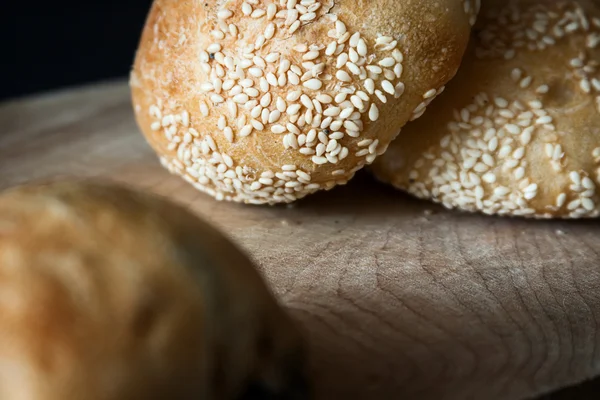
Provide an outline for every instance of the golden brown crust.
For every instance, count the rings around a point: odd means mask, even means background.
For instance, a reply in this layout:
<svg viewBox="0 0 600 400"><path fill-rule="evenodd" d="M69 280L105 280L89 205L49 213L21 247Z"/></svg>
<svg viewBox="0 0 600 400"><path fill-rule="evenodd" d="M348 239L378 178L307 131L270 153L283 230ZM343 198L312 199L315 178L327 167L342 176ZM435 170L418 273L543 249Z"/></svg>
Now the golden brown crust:
<svg viewBox="0 0 600 400"><path fill-rule="evenodd" d="M280 360L301 350L300 338L288 318L278 306L249 261L220 234L183 209L155 197L108 185L63 182L18 188L0 196L0 397L4 399L60 400L67 399L112 400L134 399L233 398L252 379L260 380L277 372L275 385L284 384L287 365ZM272 348L269 354L260 353L261 340Z"/></svg>
<svg viewBox="0 0 600 400"><path fill-rule="evenodd" d="M550 218L554 217L569 218L596 217L600 214L600 198L596 190L600 180L600 6L591 0L505 2L497 0L485 3L472 45L455 79L448 85L448 89L421 120L408 125L386 154L377 161L373 168L379 178L422 198L431 198L447 207L493 214Z"/></svg>
<svg viewBox="0 0 600 400"><path fill-rule="evenodd" d="M182 175L195 186L221 199L252 203L289 202L313 192L347 182L357 170L370 163L380 154L408 120L419 116L457 70L469 36L470 25L478 9L478 0L355 0L275 1L270 5L254 1L233 0L227 1L155 0L143 34L131 79L132 92L139 126L164 163L172 172Z"/></svg>

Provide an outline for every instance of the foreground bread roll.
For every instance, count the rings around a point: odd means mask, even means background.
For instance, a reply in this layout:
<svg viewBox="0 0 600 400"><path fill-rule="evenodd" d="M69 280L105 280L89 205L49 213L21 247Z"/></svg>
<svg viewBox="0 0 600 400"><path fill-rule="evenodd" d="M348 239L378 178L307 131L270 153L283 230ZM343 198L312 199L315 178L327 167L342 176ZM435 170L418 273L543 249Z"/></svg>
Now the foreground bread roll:
<svg viewBox="0 0 600 400"><path fill-rule="evenodd" d="M219 233L183 209L158 198L117 187L94 184L57 183L19 188L0 196L0 398L20 400L125 400L282 398L305 399L303 348L298 332L271 295L249 261Z"/></svg>
<svg viewBox="0 0 600 400"><path fill-rule="evenodd" d="M504 1L494 0L484 4L472 46L458 74L446 91L421 120L407 126L385 155L374 166L375 173L381 179L422 198L431 199L448 207L491 214L545 218L559 217L568 218L597 217L600 213L600 198L597 191L600 177L600 3L590 0L564 1Z"/></svg>
<svg viewBox="0 0 600 400"><path fill-rule="evenodd" d="M407 121L419 117L456 71L463 55L478 8L479 0L315 0L231 1L156 0L150 12L130 80L138 125L167 168L216 198L254 204L291 202L313 192L346 183L357 171L381 154Z"/></svg>

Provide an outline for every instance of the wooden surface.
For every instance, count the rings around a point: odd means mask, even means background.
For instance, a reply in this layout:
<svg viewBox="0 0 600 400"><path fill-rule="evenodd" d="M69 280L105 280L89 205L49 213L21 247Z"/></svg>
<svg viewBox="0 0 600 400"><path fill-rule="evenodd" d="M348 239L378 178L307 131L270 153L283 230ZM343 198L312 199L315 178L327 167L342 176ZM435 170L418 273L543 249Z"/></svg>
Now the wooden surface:
<svg viewBox="0 0 600 400"><path fill-rule="evenodd" d="M373 181L366 173L346 187L313 196L292 206L258 207L216 202L164 171L136 129L125 84L110 84L22 100L0 106L0 188L43 177L75 175L107 177L169 196L190 207L239 242L256 261L278 295L307 330L311 342L319 395L323 399L520 399L535 396L600 375L600 221L561 222L512 220L452 213L405 196ZM560 398L589 398L564 392ZM599 386L591 384L594 394Z"/></svg>

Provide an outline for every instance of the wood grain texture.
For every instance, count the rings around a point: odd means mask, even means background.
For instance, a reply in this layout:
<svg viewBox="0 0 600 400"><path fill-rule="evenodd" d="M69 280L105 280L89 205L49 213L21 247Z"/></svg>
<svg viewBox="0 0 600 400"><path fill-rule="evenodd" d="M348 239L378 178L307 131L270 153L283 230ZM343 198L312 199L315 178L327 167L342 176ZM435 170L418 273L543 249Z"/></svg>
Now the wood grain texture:
<svg viewBox="0 0 600 400"><path fill-rule="evenodd" d="M323 399L528 399L600 375L600 222L527 221L451 213L429 204L417 201L376 183L365 173L348 186L313 196L292 206L256 207L216 202L164 171L134 125L127 86L118 83L89 87L0 105L0 188L45 177L71 175L109 178L166 195L188 206L229 235L253 257L279 297L305 327L311 342L319 395Z"/></svg>

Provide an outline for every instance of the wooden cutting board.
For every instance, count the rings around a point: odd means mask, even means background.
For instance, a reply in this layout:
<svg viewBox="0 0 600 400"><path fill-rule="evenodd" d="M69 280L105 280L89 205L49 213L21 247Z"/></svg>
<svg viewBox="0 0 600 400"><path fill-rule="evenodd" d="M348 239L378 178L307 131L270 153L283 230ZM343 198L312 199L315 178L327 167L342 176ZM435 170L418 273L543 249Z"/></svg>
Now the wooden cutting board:
<svg viewBox="0 0 600 400"><path fill-rule="evenodd" d="M12 102L0 106L0 188L50 176L90 176L113 179L165 195L187 205L228 234L253 257L278 296L304 326L311 341L319 399L520 399L535 396L600 375L600 221L530 221L454 213L411 198L375 182L366 172L348 186L316 195L291 206L259 207L217 202L164 171L134 125L127 85L112 83Z"/></svg>

